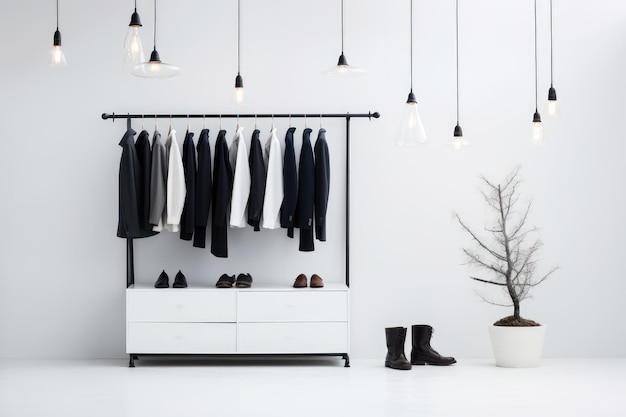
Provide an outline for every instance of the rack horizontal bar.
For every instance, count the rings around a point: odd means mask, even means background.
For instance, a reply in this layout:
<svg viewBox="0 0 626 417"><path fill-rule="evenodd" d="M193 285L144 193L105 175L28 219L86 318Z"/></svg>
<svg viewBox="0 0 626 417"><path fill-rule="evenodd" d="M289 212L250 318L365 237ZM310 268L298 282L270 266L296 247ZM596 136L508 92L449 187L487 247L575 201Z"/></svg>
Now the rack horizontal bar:
<svg viewBox="0 0 626 417"><path fill-rule="evenodd" d="M326 118L379 118L381 113L375 112L367 113L320 113L316 114L312 113L295 113L291 114L285 113L267 114L269 113L257 114L248 113L244 114L235 114L231 113L227 114L152 114L129 114L103 113L101 117L105 120L146 118L150 119L159 118L291 118L315 118L319 117Z"/></svg>

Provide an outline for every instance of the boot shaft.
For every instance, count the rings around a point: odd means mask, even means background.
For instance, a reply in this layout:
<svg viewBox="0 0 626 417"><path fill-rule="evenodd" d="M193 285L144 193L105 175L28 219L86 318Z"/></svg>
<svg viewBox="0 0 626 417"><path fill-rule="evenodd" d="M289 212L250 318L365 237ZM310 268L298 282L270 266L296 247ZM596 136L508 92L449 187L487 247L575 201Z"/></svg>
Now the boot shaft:
<svg viewBox="0 0 626 417"><path fill-rule="evenodd" d="M412 343L413 349L418 348L422 350L427 350L431 348L430 342L432 337L433 332L433 328L429 325L411 325L412 335Z"/></svg>

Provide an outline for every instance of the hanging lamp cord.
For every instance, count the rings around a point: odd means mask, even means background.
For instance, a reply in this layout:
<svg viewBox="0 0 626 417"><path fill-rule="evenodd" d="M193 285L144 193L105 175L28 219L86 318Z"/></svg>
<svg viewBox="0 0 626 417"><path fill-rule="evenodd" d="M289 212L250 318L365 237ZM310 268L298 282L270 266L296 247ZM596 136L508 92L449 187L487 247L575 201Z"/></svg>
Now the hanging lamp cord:
<svg viewBox="0 0 626 417"><path fill-rule="evenodd" d="M538 112L538 77L538 73L537 66L538 68L537 59L537 0L535 0L534 3L534 19L535 41L535 91L536 101L535 99L536 105L536 112Z"/></svg>
<svg viewBox="0 0 626 417"><path fill-rule="evenodd" d="M413 90L413 0L410 0L410 91L412 94Z"/></svg>
<svg viewBox="0 0 626 417"><path fill-rule="evenodd" d="M341 0L341 55L345 54L344 53L344 0Z"/></svg>
<svg viewBox="0 0 626 417"><path fill-rule="evenodd" d="M158 1L154 0L154 21L153 40L153 45L154 45L153 49L156 50L156 41L157 21L157 2Z"/></svg>
<svg viewBox="0 0 626 417"><path fill-rule="evenodd" d="M238 75L240 75L240 0L238 0L237 5L237 57L237 67Z"/></svg>
<svg viewBox="0 0 626 417"><path fill-rule="evenodd" d="M56 30L58 31L59 25L59 0L57 0L56 3L57 8L56 13L56 26L57 26Z"/></svg>
<svg viewBox="0 0 626 417"><path fill-rule="evenodd" d="M551 87L553 87L553 23L552 0L550 0L550 54L551 76Z"/></svg>
<svg viewBox="0 0 626 417"><path fill-rule="evenodd" d="M137 10L137 1L135 0L134 4L135 2L135 8L134 6L135 13Z"/></svg>
<svg viewBox="0 0 626 417"><path fill-rule="evenodd" d="M456 101L457 107L457 125L459 125L459 118L460 120L459 112L460 114L459 107L459 4L458 0L456 0Z"/></svg>

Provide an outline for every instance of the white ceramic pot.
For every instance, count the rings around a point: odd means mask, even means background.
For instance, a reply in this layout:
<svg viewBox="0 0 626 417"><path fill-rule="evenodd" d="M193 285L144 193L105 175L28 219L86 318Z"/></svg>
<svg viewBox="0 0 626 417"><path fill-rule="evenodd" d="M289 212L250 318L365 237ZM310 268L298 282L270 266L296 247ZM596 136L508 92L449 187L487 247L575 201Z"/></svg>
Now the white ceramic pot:
<svg viewBox="0 0 626 417"><path fill-rule="evenodd" d="M538 367L540 364L544 343L546 329L545 325L526 327L514 327L498 326L490 325L489 332L496 365L501 367L522 368Z"/></svg>

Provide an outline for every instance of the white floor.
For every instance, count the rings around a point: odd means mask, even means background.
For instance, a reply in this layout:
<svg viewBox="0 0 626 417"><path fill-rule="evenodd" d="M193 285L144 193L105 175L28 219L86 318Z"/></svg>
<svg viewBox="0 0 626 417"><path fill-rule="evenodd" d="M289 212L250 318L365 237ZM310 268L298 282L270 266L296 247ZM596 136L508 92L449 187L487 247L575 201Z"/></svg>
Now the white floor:
<svg viewBox="0 0 626 417"><path fill-rule="evenodd" d="M172 361L139 359L136 368L127 368L127 360L80 361L0 360L0 417L45 416L83 417L148 416L152 417L233 416L452 416L456 417L575 416L626 416L626 359L571 360L546 358L539 369L505 369L494 366L490 360L459 360L458 364L448 367L420 366L408 371L397 371L382 367L381 361L353 360L351 368L343 368L343 361L332 359L306 360Z"/></svg>

